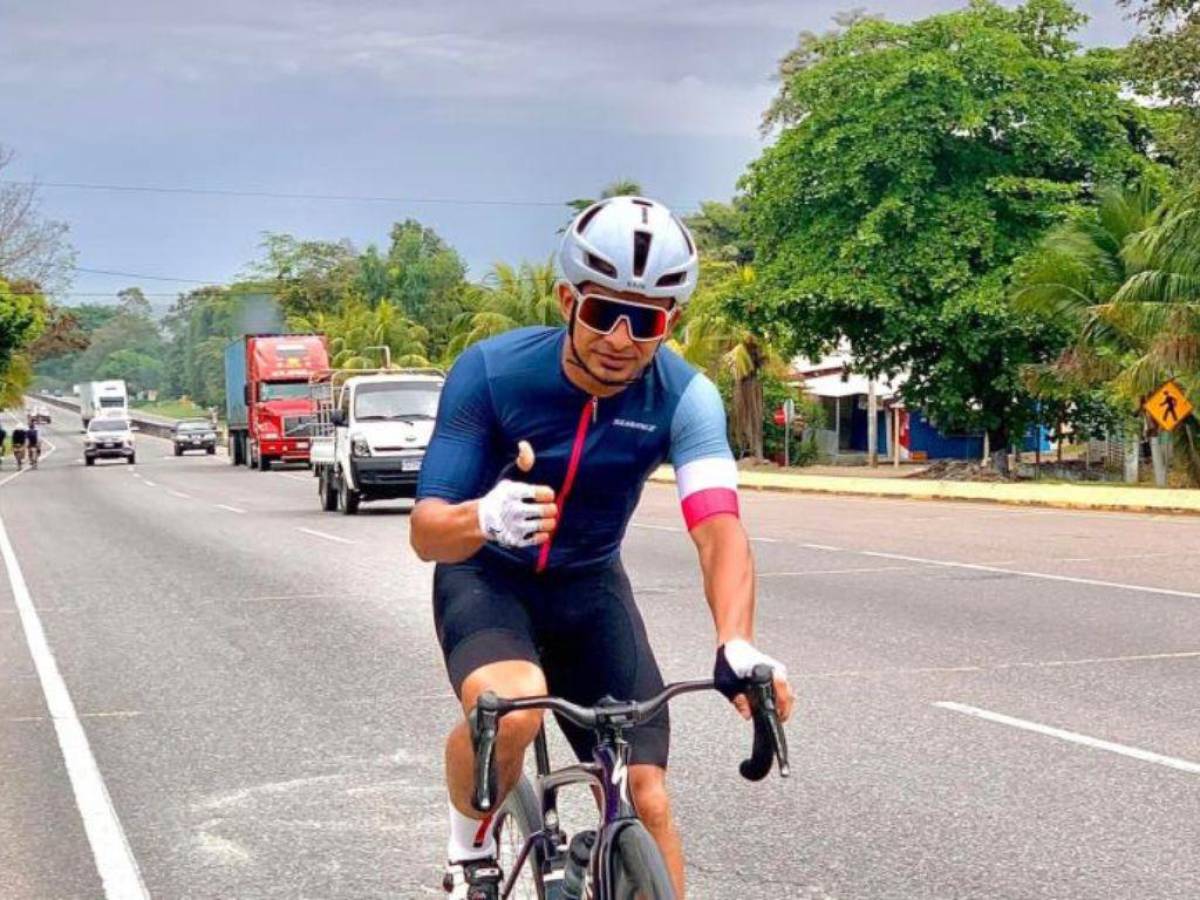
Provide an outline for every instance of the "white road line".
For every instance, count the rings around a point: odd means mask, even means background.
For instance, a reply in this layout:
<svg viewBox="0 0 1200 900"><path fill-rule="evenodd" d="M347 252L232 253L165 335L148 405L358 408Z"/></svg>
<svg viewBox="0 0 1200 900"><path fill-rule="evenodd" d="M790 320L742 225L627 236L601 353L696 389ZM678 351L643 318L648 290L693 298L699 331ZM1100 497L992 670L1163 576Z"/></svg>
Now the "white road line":
<svg viewBox="0 0 1200 900"><path fill-rule="evenodd" d="M297 531L332 541L347 544L354 544L355 541L332 535L319 531L303 527L296 527Z"/></svg>
<svg viewBox="0 0 1200 900"><path fill-rule="evenodd" d="M226 504L218 503L214 505L218 508L226 510L233 513L242 514L246 513L246 510Z"/></svg>
<svg viewBox="0 0 1200 900"><path fill-rule="evenodd" d="M678 533L682 532L682 529L677 527L667 526L645 523L631 523L631 526L635 528L660 531Z"/></svg>
<svg viewBox="0 0 1200 900"><path fill-rule="evenodd" d="M1055 668L1149 661L1184 660L1200 659L1200 651L1181 651L1174 652L1051 660L1029 660L983 664L967 664L955 666L933 666L908 668L898 667L878 669L843 670L817 673L797 674L798 678L818 679L904 675L976 673L998 672L1019 669Z"/></svg>
<svg viewBox="0 0 1200 900"><path fill-rule="evenodd" d="M782 577L820 575L836 575L881 572L902 571L911 571L925 567L920 565L897 565L893 566L886 566L864 567L815 570L805 570L770 572L756 572L758 578L773 577Z"/></svg>
<svg viewBox="0 0 1200 900"><path fill-rule="evenodd" d="M311 476L305 477L282 472L277 474L281 477L304 482L307 483L311 483Z"/></svg>
<svg viewBox="0 0 1200 900"><path fill-rule="evenodd" d="M1193 774L1200 774L1200 763L1193 762L1148 751L1126 745L1111 742L1066 730L1013 717L957 702L945 701L934 703L934 706L1017 728L1057 738L1069 742L1126 756L1146 762L1150 762Z"/></svg>
<svg viewBox="0 0 1200 900"><path fill-rule="evenodd" d="M875 551L854 551L865 556L925 564L926 565L1006 574L1022 577L1073 583L1145 593L1181 597L1192 599L1200 599L1200 593L1180 590L1045 573L1011 569L990 565L957 562Z"/></svg>
<svg viewBox="0 0 1200 900"><path fill-rule="evenodd" d="M0 549L32 659L35 665L85 830L108 900L137 900L150 898L103 779L91 751L87 736L58 668L2 520L0 520Z"/></svg>
<svg viewBox="0 0 1200 900"><path fill-rule="evenodd" d="M798 545L807 549L812 549L833 552L840 552L844 549L836 546L814 543L799 543Z"/></svg>
<svg viewBox="0 0 1200 900"><path fill-rule="evenodd" d="M144 479L144 483L148 486L152 487L156 487L157 485L156 483L151 481L147 479Z"/></svg>
<svg viewBox="0 0 1200 900"><path fill-rule="evenodd" d="M184 499L192 499L191 495L172 489L167 489L167 493L177 498Z"/></svg>

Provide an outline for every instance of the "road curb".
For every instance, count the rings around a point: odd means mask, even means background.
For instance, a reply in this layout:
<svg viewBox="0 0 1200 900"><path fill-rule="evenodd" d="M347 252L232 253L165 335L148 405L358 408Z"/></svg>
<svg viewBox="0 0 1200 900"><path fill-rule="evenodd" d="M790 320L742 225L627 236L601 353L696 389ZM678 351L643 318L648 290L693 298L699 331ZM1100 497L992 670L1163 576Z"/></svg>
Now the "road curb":
<svg viewBox="0 0 1200 900"><path fill-rule="evenodd" d="M1083 485L1036 485L959 482L910 479L882 479L847 476L817 476L748 472L739 472L739 489L746 490L925 500L982 502L1018 506L1183 515L1200 515L1200 490L1110 487ZM675 483L674 471L668 467L662 467L651 475L651 480L660 483Z"/></svg>

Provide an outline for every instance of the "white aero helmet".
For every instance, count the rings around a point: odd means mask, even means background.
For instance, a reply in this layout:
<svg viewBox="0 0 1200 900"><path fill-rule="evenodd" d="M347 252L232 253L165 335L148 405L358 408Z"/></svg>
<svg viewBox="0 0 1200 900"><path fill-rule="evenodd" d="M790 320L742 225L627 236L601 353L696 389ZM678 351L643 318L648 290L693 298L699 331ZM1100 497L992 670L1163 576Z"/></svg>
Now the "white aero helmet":
<svg viewBox="0 0 1200 900"><path fill-rule="evenodd" d="M616 291L629 291L656 298L673 298L679 307L686 306L698 280L698 257L692 236L676 215L660 202L636 196L619 196L596 202L578 215L564 233L558 255L559 266L564 279L576 286L587 281Z"/></svg>

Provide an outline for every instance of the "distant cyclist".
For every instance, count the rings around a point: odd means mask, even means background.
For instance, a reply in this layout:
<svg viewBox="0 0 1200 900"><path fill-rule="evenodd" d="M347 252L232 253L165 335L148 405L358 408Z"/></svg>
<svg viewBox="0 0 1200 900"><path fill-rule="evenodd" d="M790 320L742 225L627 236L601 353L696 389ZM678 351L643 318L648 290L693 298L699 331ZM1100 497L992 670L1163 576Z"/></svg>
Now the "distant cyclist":
<svg viewBox="0 0 1200 900"><path fill-rule="evenodd" d="M0 467L2 467L6 441L8 435L2 424L0 424Z"/></svg>
<svg viewBox="0 0 1200 900"><path fill-rule="evenodd" d="M476 344L461 354L445 382L434 435L425 455L410 534L419 557L434 561L434 619L452 686L467 713L484 690L510 698L550 692L589 706L605 695L642 701L663 689L663 681L619 555L621 542L649 474L664 460L674 464L683 516L697 551L716 632L715 678L745 716L750 712L737 687L757 663L772 666L783 719L793 705L784 667L754 647L754 572L750 544L739 518L736 466L728 445L723 405L715 385L663 345L697 284L698 260L693 239L677 217L658 202L638 197L616 197L588 207L568 228L560 246L557 297L567 327L522 328ZM466 721L449 736L446 752L450 830L445 888L455 900L495 900L501 874L490 822L471 809L473 749ZM670 722L665 712L630 731L629 785L639 816L662 850L679 898L684 893L684 861L666 790ZM500 795L512 787L543 719L538 712L507 715L500 729L497 753ZM578 757L590 760L595 736L576 726L562 727ZM534 447L533 467L516 472L511 464L523 439Z"/></svg>
<svg viewBox="0 0 1200 900"><path fill-rule="evenodd" d="M36 418L31 418L29 426L25 431L25 442L27 451L28 459L32 468L37 468L40 455L40 437Z"/></svg>
<svg viewBox="0 0 1200 900"><path fill-rule="evenodd" d="M26 449L26 428L19 424L14 427L11 437L12 450L18 470L23 467Z"/></svg>

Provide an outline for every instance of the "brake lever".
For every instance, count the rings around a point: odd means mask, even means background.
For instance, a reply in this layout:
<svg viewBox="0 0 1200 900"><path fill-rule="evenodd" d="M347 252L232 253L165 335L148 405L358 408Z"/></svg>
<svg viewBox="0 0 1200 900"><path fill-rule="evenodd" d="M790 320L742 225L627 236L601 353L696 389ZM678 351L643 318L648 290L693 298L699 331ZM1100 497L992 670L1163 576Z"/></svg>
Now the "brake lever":
<svg viewBox="0 0 1200 900"><path fill-rule="evenodd" d="M498 733L499 701L496 695L491 691L483 693L478 699L476 706L469 716L469 723L474 754L474 784L472 804L477 811L483 813L491 812L495 804L497 785L494 756Z"/></svg>
<svg viewBox="0 0 1200 900"><path fill-rule="evenodd" d="M768 775L774 762L778 763L780 776L786 778L790 776L787 742L778 711L771 668L760 664L754 668L748 682L746 695L751 709L754 726L753 748L750 758L740 763L739 770L744 778L751 781L760 781Z"/></svg>

